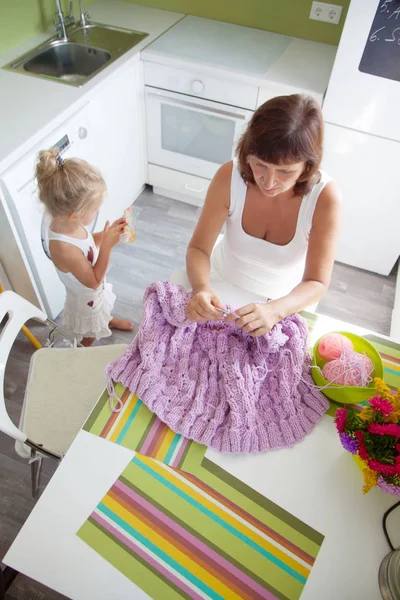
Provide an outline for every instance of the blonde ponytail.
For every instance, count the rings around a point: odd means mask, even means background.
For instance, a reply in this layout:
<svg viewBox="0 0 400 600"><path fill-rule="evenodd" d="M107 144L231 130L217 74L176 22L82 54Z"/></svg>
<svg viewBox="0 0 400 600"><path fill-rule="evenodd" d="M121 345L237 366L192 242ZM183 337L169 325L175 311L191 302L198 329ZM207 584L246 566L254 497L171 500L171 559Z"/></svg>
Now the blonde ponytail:
<svg viewBox="0 0 400 600"><path fill-rule="evenodd" d="M53 217L75 214L81 216L93 209L93 207L100 204L106 191L106 184L100 172L85 160L74 158L62 159L56 148L39 151L36 167L36 176L39 192L39 198Z"/></svg>

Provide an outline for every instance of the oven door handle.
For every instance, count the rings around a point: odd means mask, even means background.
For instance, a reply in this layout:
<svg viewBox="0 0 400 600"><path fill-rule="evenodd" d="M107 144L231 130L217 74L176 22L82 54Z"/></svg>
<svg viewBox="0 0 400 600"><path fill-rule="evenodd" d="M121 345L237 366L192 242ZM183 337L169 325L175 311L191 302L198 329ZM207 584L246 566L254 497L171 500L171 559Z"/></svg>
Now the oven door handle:
<svg viewBox="0 0 400 600"><path fill-rule="evenodd" d="M225 110L202 105L191 101L178 99L165 95L151 92L147 92L147 97L154 98L158 100L163 100L175 105L186 106L192 108L197 109L211 113L220 115L240 120L246 120L246 115L242 113L238 113L230 112Z"/></svg>

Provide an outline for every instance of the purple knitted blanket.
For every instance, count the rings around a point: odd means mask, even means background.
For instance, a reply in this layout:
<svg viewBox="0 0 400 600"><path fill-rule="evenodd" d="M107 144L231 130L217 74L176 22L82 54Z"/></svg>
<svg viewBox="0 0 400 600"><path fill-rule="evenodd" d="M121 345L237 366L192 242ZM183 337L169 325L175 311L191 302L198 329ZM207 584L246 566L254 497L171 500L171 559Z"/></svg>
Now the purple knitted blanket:
<svg viewBox="0 0 400 600"><path fill-rule="evenodd" d="M308 330L305 321L298 315L289 316L273 327L270 333L255 339L235 326L221 321L194 324L185 321L185 308L190 296L184 289L169 282L156 282L145 291L143 320L137 336L120 358L106 367L107 381L120 382L134 393L165 423L174 431L198 442L225 452L239 453L271 450L290 446L303 439L320 419L330 405L325 398L315 387L310 374L310 358L307 345Z"/></svg>

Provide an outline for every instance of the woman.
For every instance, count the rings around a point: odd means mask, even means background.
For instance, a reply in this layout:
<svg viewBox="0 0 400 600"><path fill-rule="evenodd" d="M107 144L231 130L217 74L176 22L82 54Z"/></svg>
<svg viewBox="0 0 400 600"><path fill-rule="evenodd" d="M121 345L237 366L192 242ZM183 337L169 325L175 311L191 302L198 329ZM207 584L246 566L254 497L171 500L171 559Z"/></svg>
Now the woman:
<svg viewBox="0 0 400 600"><path fill-rule="evenodd" d="M239 318L231 314L226 318L253 336L264 335L279 321L318 302L329 287L337 239L340 208L340 192L329 176L320 170L323 141L323 120L320 108L313 98L302 95L274 97L256 110L237 148L237 159L221 166L210 184L203 210L188 248L186 257L187 273L193 292L192 298L187 307L187 318L196 322L221 319L221 313L214 307L224 307L213 289L213 282L226 282L247 292L256 300L235 311ZM227 228L222 241L213 248L224 223Z"/></svg>

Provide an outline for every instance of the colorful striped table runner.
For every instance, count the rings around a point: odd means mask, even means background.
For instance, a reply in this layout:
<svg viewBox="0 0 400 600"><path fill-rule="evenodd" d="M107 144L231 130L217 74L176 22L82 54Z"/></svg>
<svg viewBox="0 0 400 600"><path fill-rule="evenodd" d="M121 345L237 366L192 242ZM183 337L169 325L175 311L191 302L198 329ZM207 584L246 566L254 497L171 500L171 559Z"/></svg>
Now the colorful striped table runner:
<svg viewBox="0 0 400 600"><path fill-rule="evenodd" d="M195 475L136 453L129 465L104 497L78 532L78 536L155 600L201 599L294 600L299 599L323 540L323 536L219 467L205 459Z"/></svg>

